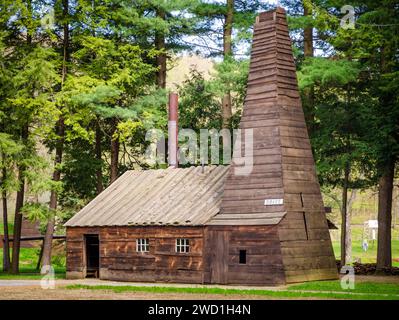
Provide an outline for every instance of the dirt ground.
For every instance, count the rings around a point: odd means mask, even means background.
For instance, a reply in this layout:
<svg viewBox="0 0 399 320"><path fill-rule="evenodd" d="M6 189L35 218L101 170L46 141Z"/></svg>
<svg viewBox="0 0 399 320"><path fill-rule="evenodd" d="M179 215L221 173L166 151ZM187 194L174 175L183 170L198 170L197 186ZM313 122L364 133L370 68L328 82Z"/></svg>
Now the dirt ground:
<svg viewBox="0 0 399 320"><path fill-rule="evenodd" d="M62 280L57 281L55 289L42 289L38 281L16 280L0 280L0 300L242 300L265 299L274 299L276 298L264 297L257 295L239 295L203 294L179 293L164 293L142 292L122 292L116 293L110 290L65 289L65 286L75 284L99 285L122 286L128 286L132 285L139 286L163 286L190 287L194 285L176 284L166 284L117 282L111 281L104 281L91 279L74 281Z"/></svg>
<svg viewBox="0 0 399 320"><path fill-rule="evenodd" d="M0 289L0 300L235 300L272 299L269 297L264 297L256 295L231 295L209 294L167 293L134 292L116 293L110 290L87 290L85 289L69 290L61 288L57 288L52 290L45 290L35 287L8 287Z"/></svg>
<svg viewBox="0 0 399 320"><path fill-rule="evenodd" d="M228 300L279 299L266 296L254 295L241 295L237 294L233 295L207 294L175 293L132 292L115 293L111 290L64 289L66 285L77 284L100 285L112 285L116 286L127 285L154 286L161 286L190 287L193 285L175 284L165 284L116 282L96 280L87 280L72 281L64 280L57 281L56 289L42 289L39 284L39 281L20 280L0 280L0 300ZM399 277L393 276L356 276L356 282L374 282L397 283L399 286ZM277 289L268 287L245 287L241 286L234 288L245 289ZM230 287L228 286L218 286L221 287Z"/></svg>

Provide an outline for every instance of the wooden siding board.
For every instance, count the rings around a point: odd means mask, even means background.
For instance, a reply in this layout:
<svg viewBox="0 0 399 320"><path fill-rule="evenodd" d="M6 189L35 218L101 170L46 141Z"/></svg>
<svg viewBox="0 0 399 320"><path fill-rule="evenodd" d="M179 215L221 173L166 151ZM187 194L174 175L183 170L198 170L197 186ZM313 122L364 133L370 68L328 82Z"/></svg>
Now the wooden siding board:
<svg viewBox="0 0 399 320"><path fill-rule="evenodd" d="M100 240L100 278L133 281L176 281L186 282L187 278L183 271L201 274L203 270L203 250L204 242L203 227L107 227L95 228ZM67 272L78 272L85 268L83 259L84 251L83 239L85 234L94 233L91 227L67 227ZM190 253L175 253L175 242L176 238L190 238ZM150 253L136 253L136 238L150 238ZM69 239L74 239L69 246ZM77 239L81 239L80 243Z"/></svg>
<svg viewBox="0 0 399 320"><path fill-rule="evenodd" d="M209 235L205 248L212 251L205 267L212 274L209 278L209 283L233 284L240 283L267 285L276 285L285 283L284 272L278 235L276 226L227 226L210 226L206 229ZM246 250L247 258L246 264L239 264L239 250ZM219 258L224 256L224 260ZM223 270L222 274L219 273Z"/></svg>

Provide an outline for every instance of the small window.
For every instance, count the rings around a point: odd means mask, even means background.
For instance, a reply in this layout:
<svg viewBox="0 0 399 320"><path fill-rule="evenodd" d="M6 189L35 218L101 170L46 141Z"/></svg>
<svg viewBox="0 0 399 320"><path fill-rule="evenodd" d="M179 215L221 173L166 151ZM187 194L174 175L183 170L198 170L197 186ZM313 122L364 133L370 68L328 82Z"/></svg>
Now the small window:
<svg viewBox="0 0 399 320"><path fill-rule="evenodd" d="M142 239L136 239L136 251L139 252L149 252L149 239L140 238Z"/></svg>
<svg viewBox="0 0 399 320"><path fill-rule="evenodd" d="M176 252L179 253L188 253L190 248L189 241L189 239L176 239Z"/></svg>
<svg viewBox="0 0 399 320"><path fill-rule="evenodd" d="M239 263L242 264L246 264L246 250L240 250L239 253Z"/></svg>

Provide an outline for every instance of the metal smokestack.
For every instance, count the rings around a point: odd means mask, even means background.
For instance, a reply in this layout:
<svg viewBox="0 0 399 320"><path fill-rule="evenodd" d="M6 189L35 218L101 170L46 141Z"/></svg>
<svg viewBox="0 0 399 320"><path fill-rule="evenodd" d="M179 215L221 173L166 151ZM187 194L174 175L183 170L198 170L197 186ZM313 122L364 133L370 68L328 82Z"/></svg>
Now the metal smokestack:
<svg viewBox="0 0 399 320"><path fill-rule="evenodd" d="M178 95L175 93L169 93L169 106L168 133L168 162L169 166L177 168L178 166L178 159L177 155L178 151Z"/></svg>

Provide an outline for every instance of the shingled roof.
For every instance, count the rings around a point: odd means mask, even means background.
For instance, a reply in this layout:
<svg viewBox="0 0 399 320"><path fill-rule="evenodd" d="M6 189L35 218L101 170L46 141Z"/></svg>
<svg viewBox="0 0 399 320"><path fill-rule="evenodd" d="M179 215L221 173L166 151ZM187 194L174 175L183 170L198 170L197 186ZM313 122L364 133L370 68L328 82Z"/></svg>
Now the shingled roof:
<svg viewBox="0 0 399 320"><path fill-rule="evenodd" d="M140 171L128 171L124 174L66 223L67 227L78 226L110 226L133 225L203 225L219 212L221 197L228 166L205 166L207 167L174 168Z"/></svg>
<svg viewBox="0 0 399 320"><path fill-rule="evenodd" d="M132 170L125 173L66 223L66 227L103 226L123 226L130 225L134 226L167 225L185 226L206 225L213 217L219 213L224 186L229 166L205 166L207 167L174 168L139 171ZM279 222L282 216L278 215L271 218L266 224L275 224Z"/></svg>

